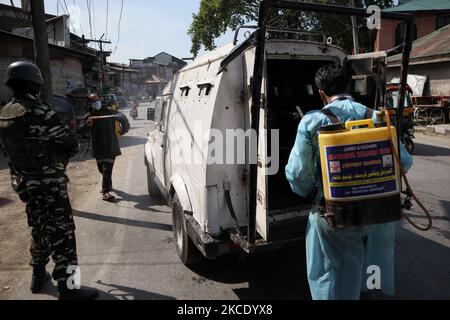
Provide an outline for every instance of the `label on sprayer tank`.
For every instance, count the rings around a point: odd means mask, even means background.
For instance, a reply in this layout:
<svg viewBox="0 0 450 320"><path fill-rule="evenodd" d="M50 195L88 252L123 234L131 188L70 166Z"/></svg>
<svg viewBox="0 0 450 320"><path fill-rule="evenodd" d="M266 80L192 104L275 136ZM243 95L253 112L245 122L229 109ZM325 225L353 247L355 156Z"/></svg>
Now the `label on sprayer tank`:
<svg viewBox="0 0 450 320"><path fill-rule="evenodd" d="M399 187L396 164L391 145L389 141L379 141L352 145L325 147L327 166L328 184L331 200L349 200L361 198L371 198L377 196L385 196L399 192Z"/></svg>

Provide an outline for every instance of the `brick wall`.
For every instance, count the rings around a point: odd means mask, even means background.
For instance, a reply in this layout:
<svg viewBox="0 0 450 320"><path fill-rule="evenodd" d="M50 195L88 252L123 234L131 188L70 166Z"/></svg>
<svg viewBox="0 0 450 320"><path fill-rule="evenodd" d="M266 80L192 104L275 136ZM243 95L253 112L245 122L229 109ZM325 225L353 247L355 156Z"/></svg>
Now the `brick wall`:
<svg viewBox="0 0 450 320"><path fill-rule="evenodd" d="M387 50L395 47L395 43L396 29L400 22L392 20L388 20L382 19L382 28L378 32L376 41L375 46L375 50L380 51ZM417 34L418 38L428 35L436 30L436 15L427 15L417 15L415 23L417 28Z"/></svg>

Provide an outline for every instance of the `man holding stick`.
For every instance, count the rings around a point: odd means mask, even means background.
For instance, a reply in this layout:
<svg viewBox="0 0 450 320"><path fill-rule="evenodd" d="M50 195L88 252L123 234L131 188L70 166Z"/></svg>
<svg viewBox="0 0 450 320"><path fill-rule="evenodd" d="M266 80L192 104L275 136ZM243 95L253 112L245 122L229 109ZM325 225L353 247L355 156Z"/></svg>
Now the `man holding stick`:
<svg viewBox="0 0 450 320"><path fill-rule="evenodd" d="M118 135L116 131L116 123L120 124L120 136L125 134L130 130L130 125L125 115L102 104L100 97L95 94L91 94L88 98L91 105L89 112L85 117L86 125L92 129L92 145L93 157L96 159L99 171L102 175L103 179L101 192L103 196L102 199L109 202L115 202L115 197L110 193L113 189L112 182L112 173L116 157L121 155Z"/></svg>

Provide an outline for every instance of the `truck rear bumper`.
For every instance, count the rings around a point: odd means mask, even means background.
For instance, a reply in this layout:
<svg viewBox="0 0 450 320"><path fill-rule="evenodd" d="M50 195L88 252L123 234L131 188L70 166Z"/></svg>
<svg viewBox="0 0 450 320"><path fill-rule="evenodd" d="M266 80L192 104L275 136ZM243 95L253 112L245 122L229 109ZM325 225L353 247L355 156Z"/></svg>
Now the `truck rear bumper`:
<svg viewBox="0 0 450 320"><path fill-rule="evenodd" d="M284 247L304 244L308 219L302 218L285 221L282 226L285 232L283 232L273 237L268 241L259 238L254 244L249 244L246 234L246 228L242 228L241 235L232 230L220 237L214 237L206 233L202 232L201 228L197 221L190 215L185 215L188 234L196 246L206 258L213 259L236 251L240 249L249 254L280 249ZM288 223L289 228L285 229Z"/></svg>

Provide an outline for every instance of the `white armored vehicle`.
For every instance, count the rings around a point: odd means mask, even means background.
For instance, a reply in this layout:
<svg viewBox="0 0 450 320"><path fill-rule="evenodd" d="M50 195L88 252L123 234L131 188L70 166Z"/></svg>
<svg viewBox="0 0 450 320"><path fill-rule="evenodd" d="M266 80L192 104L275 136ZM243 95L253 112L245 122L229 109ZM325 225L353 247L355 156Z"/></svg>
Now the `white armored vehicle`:
<svg viewBox="0 0 450 320"><path fill-rule="evenodd" d="M208 258L214 258L240 248L249 253L281 247L304 239L311 203L293 193L285 177L285 167L296 138L297 129L303 115L312 110L321 109L323 105L315 86L315 74L321 66L332 63L339 64L347 63L353 74L352 92L356 99L372 108L383 105L385 85L386 52L349 56L340 48L332 45L332 40L318 34L269 28L266 22L267 10L271 7L330 12L368 16L365 10L322 5L293 1L265 1L261 2L259 24L255 32L239 45L234 42L205 55L180 71L167 86L162 96L157 98L154 112L148 115L155 124L145 148L145 163L147 168L149 191L152 196L163 195L173 208L173 222L178 254L185 265L196 263L202 255ZM398 18L410 22L403 15L389 14L384 18ZM404 52L408 59L410 47L404 46Z"/></svg>

